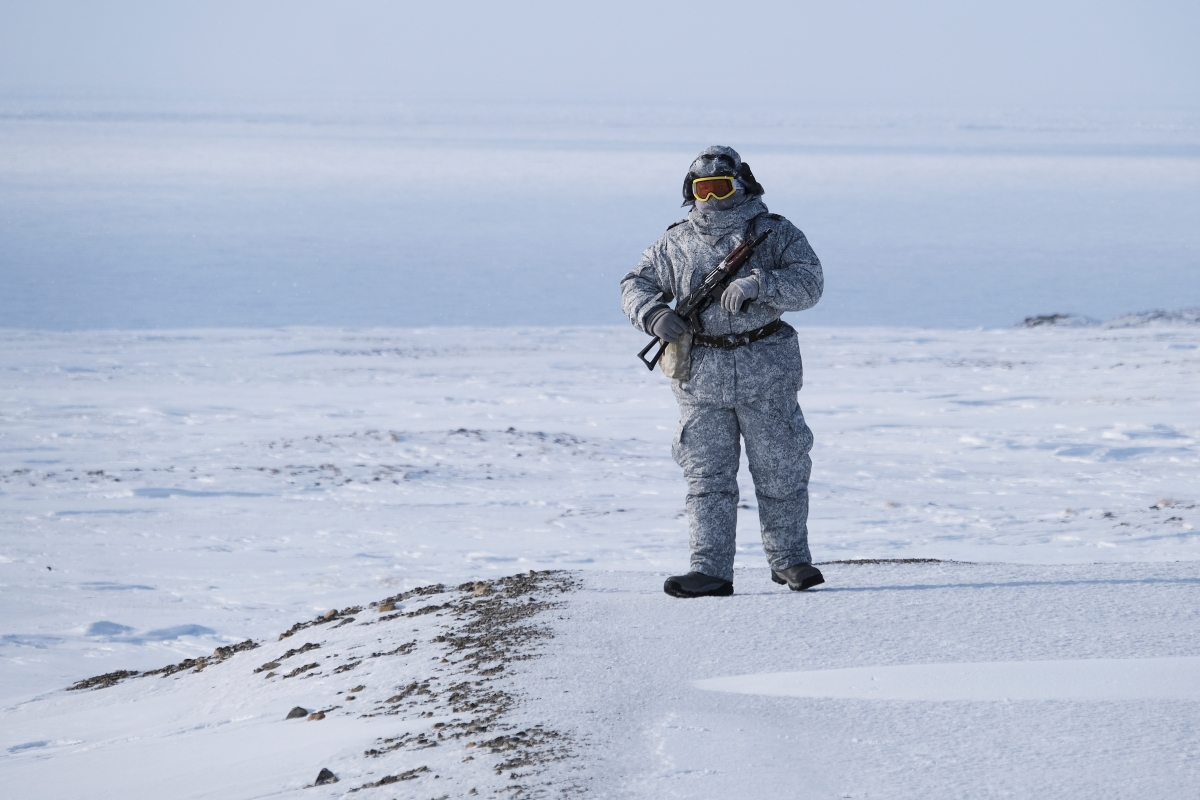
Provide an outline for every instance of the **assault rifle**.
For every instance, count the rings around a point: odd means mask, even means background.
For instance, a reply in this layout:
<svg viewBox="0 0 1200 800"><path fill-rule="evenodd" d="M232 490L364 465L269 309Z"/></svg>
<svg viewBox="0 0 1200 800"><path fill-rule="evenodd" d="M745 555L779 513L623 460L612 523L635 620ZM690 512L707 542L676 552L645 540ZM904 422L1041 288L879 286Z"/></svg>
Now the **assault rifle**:
<svg viewBox="0 0 1200 800"><path fill-rule="evenodd" d="M724 291L760 245L765 241L771 231L768 229L751 242L744 242L732 251L716 269L711 272L695 290L677 302L674 312L685 320L693 333L703 333L701 315ZM651 372L660 360L668 343L652 335L652 341L637 355ZM652 358L646 358L649 352L657 344L661 345Z"/></svg>

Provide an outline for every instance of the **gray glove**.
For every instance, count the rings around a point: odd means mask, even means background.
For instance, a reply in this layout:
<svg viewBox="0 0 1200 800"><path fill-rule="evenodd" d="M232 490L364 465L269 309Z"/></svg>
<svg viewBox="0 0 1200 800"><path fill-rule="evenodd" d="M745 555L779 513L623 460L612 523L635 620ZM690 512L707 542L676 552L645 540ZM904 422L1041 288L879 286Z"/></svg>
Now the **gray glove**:
<svg viewBox="0 0 1200 800"><path fill-rule="evenodd" d="M759 293L759 284L756 277L748 277L735 280L726 288L721 297L721 306L730 313L736 313L740 311L743 303L757 298Z"/></svg>
<svg viewBox="0 0 1200 800"><path fill-rule="evenodd" d="M673 343L687 330L687 324L685 320L676 314L668 306L662 306L648 313L646 321L646 327L651 334L669 343Z"/></svg>

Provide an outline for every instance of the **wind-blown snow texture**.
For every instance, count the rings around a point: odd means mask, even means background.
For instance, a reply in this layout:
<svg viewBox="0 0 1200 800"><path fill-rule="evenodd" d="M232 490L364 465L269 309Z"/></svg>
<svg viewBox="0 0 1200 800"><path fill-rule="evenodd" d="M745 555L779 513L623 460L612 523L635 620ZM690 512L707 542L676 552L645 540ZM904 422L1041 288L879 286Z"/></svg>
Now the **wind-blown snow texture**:
<svg viewBox="0 0 1200 800"><path fill-rule="evenodd" d="M950 702L767 697L697 689L693 680L871 666L1197 657L1198 522L1200 328L1175 323L1128 327L1043 327L982 331L810 328L800 331L807 379L800 398L814 433L811 540L816 560L925 557L995 564L827 565L827 587L797 595L766 579L751 490L744 469L736 597L725 603L676 601L661 594L661 578L688 563L682 479L668 452L677 412L666 381L633 358L645 339L631 328L215 331L135 333L2 333L0 345L0 598L0 677L6 714L0 782L46 797L104 796L89 784L89 759L132 766L119 776L124 797L152 796L163 765L262 747L262 774L283 775L273 755L291 751L281 718L295 698L243 694L243 679L208 680L259 665L253 650L177 682L143 678L86 695L60 693L71 682L116 670L150 670L248 639L267 642L297 621L432 583L455 584L535 569L583 570L563 609L542 617L555 633L540 657L511 667L520 725L542 724L572 738L577 756L543 773L555 789L581 785L599 796L695 796L700 788L748 798L811 779L813 797L1000 796L1010 792L1060 797L1188 797L1200 755L1194 703L1169 700ZM311 783L324 759L384 733L332 717L312 729L288 780L252 782L254 760L221 777L217 767L177 790L177 797L263 797ZM423 773L377 796L432 797L452 791ZM304 684L330 694L354 688L319 676ZM359 783L342 782L304 796L338 796ZM506 782L490 773L479 792L499 792Z"/></svg>

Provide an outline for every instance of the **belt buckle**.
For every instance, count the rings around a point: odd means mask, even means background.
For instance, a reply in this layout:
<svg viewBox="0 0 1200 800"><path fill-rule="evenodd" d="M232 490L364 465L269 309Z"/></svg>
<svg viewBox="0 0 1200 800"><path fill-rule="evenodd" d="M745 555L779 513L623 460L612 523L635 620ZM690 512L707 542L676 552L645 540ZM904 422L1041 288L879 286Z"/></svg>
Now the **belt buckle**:
<svg viewBox="0 0 1200 800"><path fill-rule="evenodd" d="M749 333L734 334L734 347L746 346L752 342Z"/></svg>

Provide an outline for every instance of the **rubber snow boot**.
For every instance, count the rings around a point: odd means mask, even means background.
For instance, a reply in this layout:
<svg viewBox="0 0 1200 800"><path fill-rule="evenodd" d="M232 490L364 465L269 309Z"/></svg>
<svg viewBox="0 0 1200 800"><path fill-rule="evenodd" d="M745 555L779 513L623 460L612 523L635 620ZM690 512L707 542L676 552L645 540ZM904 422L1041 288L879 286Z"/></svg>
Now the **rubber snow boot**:
<svg viewBox="0 0 1200 800"><path fill-rule="evenodd" d="M691 598L709 596L731 596L733 592L733 583L720 578L708 576L698 572L690 572L686 575L669 577L664 584L664 591L669 595L680 598Z"/></svg>
<svg viewBox="0 0 1200 800"><path fill-rule="evenodd" d="M792 591L802 591L823 583L824 579L820 570L810 564L800 563L779 571L772 570L771 575L773 581L779 584L787 584Z"/></svg>

